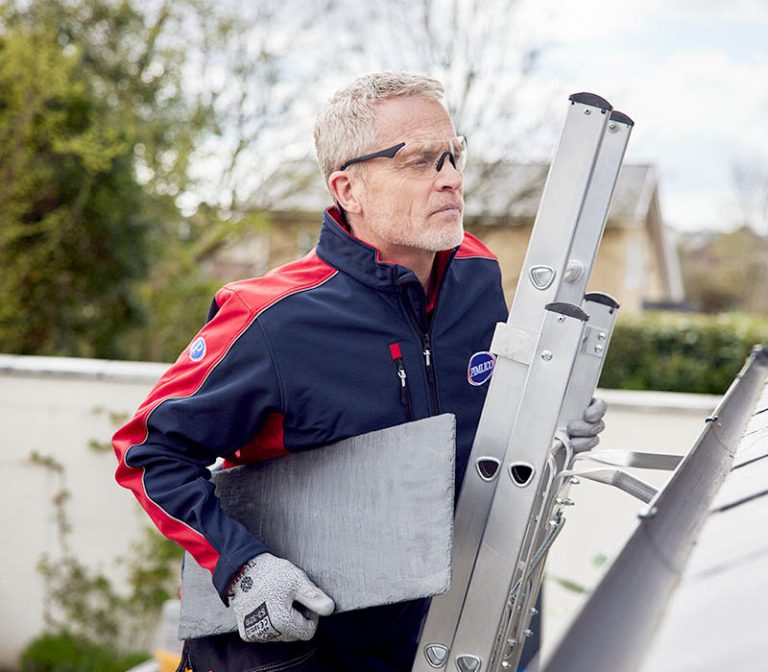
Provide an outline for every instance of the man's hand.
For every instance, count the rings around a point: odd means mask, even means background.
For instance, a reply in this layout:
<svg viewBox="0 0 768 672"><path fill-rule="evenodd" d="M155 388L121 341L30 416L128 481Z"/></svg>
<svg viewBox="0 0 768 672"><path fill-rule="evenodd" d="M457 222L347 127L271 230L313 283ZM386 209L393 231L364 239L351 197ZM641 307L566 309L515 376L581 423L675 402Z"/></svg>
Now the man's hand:
<svg viewBox="0 0 768 672"><path fill-rule="evenodd" d="M275 557L269 553L263 553L251 559L243 568L233 582L228 594L230 604L236 616L240 636L244 641L259 642L308 640L312 638L316 629L319 615L329 616L335 608L333 600L311 582L305 573L287 560ZM307 612L298 611L294 601L306 608Z"/></svg>
<svg viewBox="0 0 768 672"><path fill-rule="evenodd" d="M596 446L599 442L598 434L603 431L605 425L602 419L607 409L607 404L603 399L597 398L593 398L591 402L584 412L583 419L571 421L567 427L567 433L570 441L570 445L574 453L590 450Z"/></svg>

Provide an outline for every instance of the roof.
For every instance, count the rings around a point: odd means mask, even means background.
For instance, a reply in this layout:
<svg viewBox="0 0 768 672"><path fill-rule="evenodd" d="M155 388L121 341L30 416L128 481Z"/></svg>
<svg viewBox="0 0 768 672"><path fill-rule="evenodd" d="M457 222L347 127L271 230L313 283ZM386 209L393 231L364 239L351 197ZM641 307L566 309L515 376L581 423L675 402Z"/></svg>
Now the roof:
<svg viewBox="0 0 768 672"><path fill-rule="evenodd" d="M765 571L768 544L768 350L756 347L697 441L666 485L651 502L630 538L564 636L544 668L546 672L652 672L698 672L763 669L768 650L765 634L765 597L768 592L768 576Z"/></svg>
<svg viewBox="0 0 768 672"><path fill-rule="evenodd" d="M468 167L466 175L466 213L468 217L484 218L484 223L522 223L535 218L549 166L543 163L524 163L502 162ZM266 181L258 195L273 212L318 213L330 204L330 198L316 165L309 161L294 161L287 163ZM638 225L647 219L657 183L653 166L646 164L629 164L621 168L609 216L609 224Z"/></svg>
<svg viewBox="0 0 768 672"><path fill-rule="evenodd" d="M768 644L765 637L765 597L768 593L768 536L766 532L768 520L768 384L763 389L737 448L732 467L710 507L690 558L642 668L643 672L662 669L669 672L698 672L708 670L763 670L768 654Z"/></svg>

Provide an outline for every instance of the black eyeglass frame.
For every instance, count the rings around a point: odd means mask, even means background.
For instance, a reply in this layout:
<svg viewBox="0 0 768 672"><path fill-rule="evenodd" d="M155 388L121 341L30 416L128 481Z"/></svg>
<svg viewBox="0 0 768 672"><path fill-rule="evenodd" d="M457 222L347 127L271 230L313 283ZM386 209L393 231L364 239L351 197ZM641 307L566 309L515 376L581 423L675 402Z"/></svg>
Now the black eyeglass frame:
<svg viewBox="0 0 768 672"><path fill-rule="evenodd" d="M339 170L343 171L353 164L365 162L378 158L393 158L402 148L406 146L407 142L402 142L391 147L368 154L353 158L342 164ZM452 165L457 169L455 155L446 149L439 157L435 164L436 172L440 172L444 164L445 158L448 157ZM463 139L464 145L466 145L467 141L465 136L456 136Z"/></svg>

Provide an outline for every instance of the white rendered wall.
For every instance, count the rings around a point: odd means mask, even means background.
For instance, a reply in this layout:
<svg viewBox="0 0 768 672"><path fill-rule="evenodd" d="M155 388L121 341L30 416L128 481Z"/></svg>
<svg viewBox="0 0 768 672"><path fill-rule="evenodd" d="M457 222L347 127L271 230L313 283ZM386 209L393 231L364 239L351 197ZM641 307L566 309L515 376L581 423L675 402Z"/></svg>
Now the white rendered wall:
<svg viewBox="0 0 768 672"><path fill-rule="evenodd" d="M13 667L21 648L43 629L43 583L35 567L44 552L54 556L59 549L51 497L60 487L57 474L29 461L32 451L52 457L65 467L66 486L73 496L66 506L73 526L72 543L83 563L120 574L115 562L141 535L148 520L129 492L117 486L113 478L116 462L113 453L96 452L88 446L91 441L108 442L115 428L112 416L133 413L166 365L77 359L25 357L0 355L0 467L4 482L0 496L0 666ZM605 391L601 392L610 405L603 447L682 452L690 448L718 398L690 395ZM631 530L632 520L642 505L622 493L586 481L571 491L578 504L569 514L568 521L550 557L549 573L590 587L600 577L600 569L591 563L595 555L614 553ZM565 626L582 598L548 580L546 586L545 650Z"/></svg>

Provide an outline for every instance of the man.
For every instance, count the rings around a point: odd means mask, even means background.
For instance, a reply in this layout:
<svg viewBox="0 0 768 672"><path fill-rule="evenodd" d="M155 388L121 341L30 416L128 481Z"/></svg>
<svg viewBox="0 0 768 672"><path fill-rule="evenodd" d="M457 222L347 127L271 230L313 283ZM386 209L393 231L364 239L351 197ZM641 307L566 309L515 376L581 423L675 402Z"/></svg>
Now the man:
<svg viewBox="0 0 768 672"><path fill-rule="evenodd" d="M119 482L133 491L161 531L184 546L211 575L219 594L235 611L240 632L186 642L184 663L196 672L299 671L337 670L387 672L410 670L427 601L419 600L330 616L334 603L294 565L269 553L263 543L221 511L207 469L219 456L234 464L266 459L444 412L455 413L457 425L457 490L465 469L487 388L467 381L467 363L473 354L488 348L495 323L507 318L498 264L491 252L463 229L463 171L467 144L456 133L442 101L443 87L431 78L403 73L380 73L363 77L336 93L319 115L314 134L318 159L335 206L325 212L318 245L307 256L256 279L232 283L217 293L206 325L159 382L133 419L115 434ZM603 409L597 406L578 431L595 444Z"/></svg>

